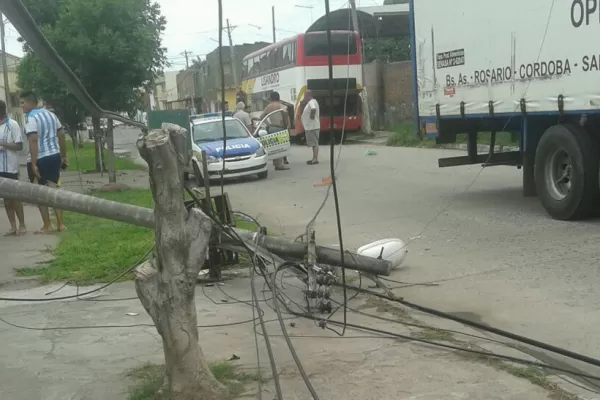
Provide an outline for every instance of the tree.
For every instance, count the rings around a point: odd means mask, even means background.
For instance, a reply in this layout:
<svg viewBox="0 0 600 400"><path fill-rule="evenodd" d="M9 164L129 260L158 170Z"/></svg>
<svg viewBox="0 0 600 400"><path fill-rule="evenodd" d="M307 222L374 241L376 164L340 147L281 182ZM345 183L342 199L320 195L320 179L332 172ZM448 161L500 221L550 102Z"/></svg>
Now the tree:
<svg viewBox="0 0 600 400"><path fill-rule="evenodd" d="M225 397L227 390L213 376L205 360L198 342L197 316L195 304L195 290L197 277L206 257L213 221L198 209L187 210L183 201L183 183L185 129L175 125L163 124L163 130L154 130L138 142L138 150L149 166L150 184L155 205L155 231L156 257L137 268L135 284L140 301L153 320L162 339L165 358L166 378L165 383L173 400L219 400Z"/></svg>
<svg viewBox="0 0 600 400"><path fill-rule="evenodd" d="M380 59L386 62L397 62L410 60L410 39L407 37L401 37L397 38L390 38L364 39L364 62L369 63L376 59Z"/></svg>
<svg viewBox="0 0 600 400"><path fill-rule="evenodd" d="M409 37L397 37L393 38L371 38L365 39L363 43L364 49L364 62L369 63L376 59L381 59L386 62L397 62L410 60L410 41ZM406 4L409 0L384 0L384 5Z"/></svg>
<svg viewBox="0 0 600 400"><path fill-rule="evenodd" d="M165 28L166 20L161 14L159 5L146 0L22 0L30 13L49 41L80 80L88 92L103 109L132 113L139 101L139 88L149 87L157 75L167 64L166 49L161 46L161 35ZM18 83L21 88L34 90L43 98L51 103L70 127L76 127L86 113L78 102L65 87L24 42L25 55L18 69Z"/></svg>

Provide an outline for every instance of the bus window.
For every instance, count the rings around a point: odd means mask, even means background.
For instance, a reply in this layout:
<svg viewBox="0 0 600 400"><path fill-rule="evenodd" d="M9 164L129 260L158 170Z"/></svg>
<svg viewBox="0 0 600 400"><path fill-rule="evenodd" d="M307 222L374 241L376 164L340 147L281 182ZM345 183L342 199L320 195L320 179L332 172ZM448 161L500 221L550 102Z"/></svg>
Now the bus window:
<svg viewBox="0 0 600 400"><path fill-rule="evenodd" d="M247 78L249 74L249 65L251 61L252 60L244 60L242 64L242 78Z"/></svg>
<svg viewBox="0 0 600 400"><path fill-rule="evenodd" d="M260 74L261 70L260 69L260 63L259 56L255 56L253 59L252 64L253 62L253 71L252 76L256 76Z"/></svg>
<svg viewBox="0 0 600 400"><path fill-rule="evenodd" d="M271 52L266 52L260 55L260 72L263 73L264 73L270 69L268 64L269 57L269 53Z"/></svg>
<svg viewBox="0 0 600 400"><path fill-rule="evenodd" d="M330 106L329 96L315 98L319 104L319 110L321 118L329 116L332 109L334 116L353 116L359 115L359 96L356 94L350 94L347 96L338 96L334 97L333 107Z"/></svg>
<svg viewBox="0 0 600 400"><path fill-rule="evenodd" d="M283 47L281 47L276 49L272 52L273 56L272 64L273 68L279 68L285 66L285 65L283 57Z"/></svg>
<svg viewBox="0 0 600 400"><path fill-rule="evenodd" d="M283 53L282 65L286 66L293 63L292 44L293 43L288 43L284 45L282 49Z"/></svg>
<svg viewBox="0 0 600 400"><path fill-rule="evenodd" d="M291 64L295 64L296 60L296 48L297 46L295 41L290 44L290 62Z"/></svg>
<svg viewBox="0 0 600 400"><path fill-rule="evenodd" d="M331 34L332 38L332 55L351 55L356 54L357 50L356 39L353 33L344 33L336 32ZM316 33L307 33L304 38L305 56L324 56L328 55L328 47L327 36L325 32L320 32Z"/></svg>

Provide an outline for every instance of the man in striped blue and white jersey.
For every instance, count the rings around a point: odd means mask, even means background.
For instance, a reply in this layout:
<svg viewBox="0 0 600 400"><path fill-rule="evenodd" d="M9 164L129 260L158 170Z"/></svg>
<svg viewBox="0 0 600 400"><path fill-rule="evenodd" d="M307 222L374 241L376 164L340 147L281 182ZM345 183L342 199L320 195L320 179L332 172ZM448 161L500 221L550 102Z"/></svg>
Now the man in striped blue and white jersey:
<svg viewBox="0 0 600 400"><path fill-rule="evenodd" d="M60 121L55 114L48 110L38 106L39 100L34 92L26 91L20 95L20 104L26 114L25 132L28 139L30 161L27 166L29 178L32 183L37 183L51 187L57 187L59 182L61 168L67 165L65 138ZM48 208L44 206L39 206L43 222L43 227L34 233L49 233L53 231ZM62 210L55 209L57 221L57 228L59 232L65 230L62 217Z"/></svg>
<svg viewBox="0 0 600 400"><path fill-rule="evenodd" d="M23 142L21 136L21 131L18 122L10 118L7 114L7 110L6 103L0 99L0 177L15 180L19 180L19 157L18 152L23 149ZM23 204L19 201L4 199L4 204L11 228L4 236L15 236L26 233L26 228L24 218ZM17 228L17 218L19 223Z"/></svg>

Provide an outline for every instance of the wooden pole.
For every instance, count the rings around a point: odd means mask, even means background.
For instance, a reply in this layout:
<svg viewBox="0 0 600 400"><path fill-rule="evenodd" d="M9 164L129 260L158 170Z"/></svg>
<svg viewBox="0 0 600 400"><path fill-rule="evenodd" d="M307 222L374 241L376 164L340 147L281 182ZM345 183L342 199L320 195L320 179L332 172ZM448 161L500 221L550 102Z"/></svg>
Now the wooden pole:
<svg viewBox="0 0 600 400"><path fill-rule="evenodd" d="M273 43L276 43L276 32L275 15L275 8L276 7L272 6L272 29Z"/></svg>
<svg viewBox="0 0 600 400"><path fill-rule="evenodd" d="M108 165L109 183L116 183L115 157L114 156L114 127L112 119L107 119L107 137L108 159Z"/></svg>
<svg viewBox="0 0 600 400"><path fill-rule="evenodd" d="M7 57L5 45L5 25L4 18L2 13L0 13L0 41L3 73L4 89L6 100L7 112L10 117L13 118L12 113L12 105L9 86L8 68L7 61Z"/></svg>

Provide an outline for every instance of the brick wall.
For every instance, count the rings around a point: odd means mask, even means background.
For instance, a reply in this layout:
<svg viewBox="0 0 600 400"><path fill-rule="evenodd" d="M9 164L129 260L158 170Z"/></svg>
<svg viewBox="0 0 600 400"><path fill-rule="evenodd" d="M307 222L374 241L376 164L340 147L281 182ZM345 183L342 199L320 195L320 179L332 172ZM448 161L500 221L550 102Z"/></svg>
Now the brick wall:
<svg viewBox="0 0 600 400"><path fill-rule="evenodd" d="M367 88L369 100L369 106L372 128L378 130L388 129L394 125L403 122L412 118L412 62L401 62L377 65L376 61L373 62L365 65L365 84Z"/></svg>

